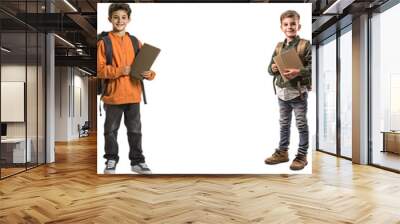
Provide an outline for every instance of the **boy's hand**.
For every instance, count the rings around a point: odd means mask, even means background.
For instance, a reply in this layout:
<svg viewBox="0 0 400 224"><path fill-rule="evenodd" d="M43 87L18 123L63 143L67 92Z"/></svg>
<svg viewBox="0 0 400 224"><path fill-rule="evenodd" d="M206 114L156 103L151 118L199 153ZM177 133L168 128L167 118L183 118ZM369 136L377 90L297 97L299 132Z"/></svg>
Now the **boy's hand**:
<svg viewBox="0 0 400 224"><path fill-rule="evenodd" d="M278 73L278 66L276 64L272 64L271 66L272 72L276 73L277 71Z"/></svg>
<svg viewBox="0 0 400 224"><path fill-rule="evenodd" d="M285 77L290 80L296 77L300 74L300 69L286 69L282 75Z"/></svg>
<svg viewBox="0 0 400 224"><path fill-rule="evenodd" d="M150 70L148 71L146 71L142 73L143 78L147 79L151 79L151 77L154 77L155 73L154 75L154 71Z"/></svg>
<svg viewBox="0 0 400 224"><path fill-rule="evenodd" d="M122 71L123 74L125 75L129 75L131 71L131 66L125 66Z"/></svg>

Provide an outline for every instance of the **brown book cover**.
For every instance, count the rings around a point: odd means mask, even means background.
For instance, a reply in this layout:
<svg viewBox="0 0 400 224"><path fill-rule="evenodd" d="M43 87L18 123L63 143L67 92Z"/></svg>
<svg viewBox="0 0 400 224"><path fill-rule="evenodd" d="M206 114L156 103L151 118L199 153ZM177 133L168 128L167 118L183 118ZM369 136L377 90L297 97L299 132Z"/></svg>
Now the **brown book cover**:
<svg viewBox="0 0 400 224"><path fill-rule="evenodd" d="M283 76L282 75L286 69L299 69L303 68L303 64L296 51L295 48L288 49L290 50L285 51L278 55L273 58L274 61L277 66L280 73L285 82L289 80L287 79Z"/></svg>
<svg viewBox="0 0 400 224"><path fill-rule="evenodd" d="M131 77L135 79L143 80L142 73L149 70L160 52L160 49L146 43L144 43L133 63L131 71Z"/></svg>

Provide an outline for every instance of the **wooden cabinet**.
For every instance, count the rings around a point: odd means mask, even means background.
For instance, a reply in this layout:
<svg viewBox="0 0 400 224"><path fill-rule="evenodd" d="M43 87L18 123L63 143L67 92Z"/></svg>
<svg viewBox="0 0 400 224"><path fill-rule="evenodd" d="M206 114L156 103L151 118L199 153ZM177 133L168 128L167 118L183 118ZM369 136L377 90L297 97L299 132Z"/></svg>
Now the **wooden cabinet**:
<svg viewBox="0 0 400 224"><path fill-rule="evenodd" d="M383 134L383 152L390 152L400 154L400 132L382 132Z"/></svg>

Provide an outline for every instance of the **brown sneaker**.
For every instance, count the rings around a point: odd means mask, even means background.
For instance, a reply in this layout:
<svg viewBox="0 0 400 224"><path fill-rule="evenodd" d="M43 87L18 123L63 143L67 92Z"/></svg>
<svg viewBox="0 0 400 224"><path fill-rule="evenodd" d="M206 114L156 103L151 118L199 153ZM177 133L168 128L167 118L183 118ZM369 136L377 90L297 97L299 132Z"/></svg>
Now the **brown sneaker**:
<svg viewBox="0 0 400 224"><path fill-rule="evenodd" d="M290 169L293 170L300 170L304 168L308 163L307 160L307 156L305 155L301 155L297 154L295 159L293 161L291 165L290 164Z"/></svg>
<svg viewBox="0 0 400 224"><path fill-rule="evenodd" d="M280 150L276 149L274 153L269 157L264 160L265 164L272 165L287 162L289 161L288 155L288 151L282 150Z"/></svg>

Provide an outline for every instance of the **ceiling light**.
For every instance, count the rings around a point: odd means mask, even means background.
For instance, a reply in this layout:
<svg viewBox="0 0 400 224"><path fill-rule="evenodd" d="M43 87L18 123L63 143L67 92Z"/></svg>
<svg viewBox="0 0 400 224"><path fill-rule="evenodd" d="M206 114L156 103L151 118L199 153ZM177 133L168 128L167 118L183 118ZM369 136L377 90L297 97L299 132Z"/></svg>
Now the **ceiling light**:
<svg viewBox="0 0 400 224"><path fill-rule="evenodd" d="M78 12L78 11L68 0L64 0L64 1L73 11Z"/></svg>
<svg viewBox="0 0 400 224"><path fill-rule="evenodd" d="M78 70L79 70L84 73L90 76L91 76L93 75L89 72L78 67L77 66Z"/></svg>
<svg viewBox="0 0 400 224"><path fill-rule="evenodd" d="M12 51L6 48L2 47L0 48L2 52L3 51L7 53L10 53Z"/></svg>
<svg viewBox="0 0 400 224"><path fill-rule="evenodd" d="M344 9L346 8L354 2L356 0L336 0L333 4L326 9L322 14L342 14Z"/></svg>
<svg viewBox="0 0 400 224"><path fill-rule="evenodd" d="M75 48L75 45L74 45L65 39L60 36L56 34L54 34L55 36L56 37L68 45L74 48Z"/></svg>

